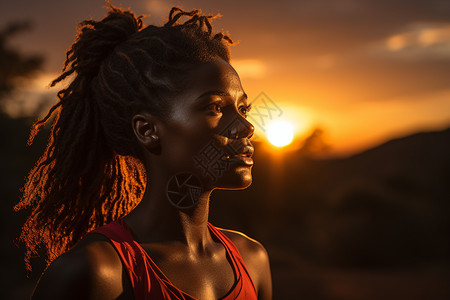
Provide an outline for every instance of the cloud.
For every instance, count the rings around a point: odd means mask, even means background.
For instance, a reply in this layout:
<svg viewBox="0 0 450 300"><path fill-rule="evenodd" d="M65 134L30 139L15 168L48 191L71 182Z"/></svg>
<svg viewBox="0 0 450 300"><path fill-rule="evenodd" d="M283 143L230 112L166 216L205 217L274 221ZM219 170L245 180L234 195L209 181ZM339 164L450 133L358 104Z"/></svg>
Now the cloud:
<svg viewBox="0 0 450 300"><path fill-rule="evenodd" d="M410 58L421 58L425 57L444 58L450 58L450 21L449 23L439 24L412 24L409 29L404 32L390 36L386 40L386 51L401 53L403 57Z"/></svg>
<svg viewBox="0 0 450 300"><path fill-rule="evenodd" d="M259 78L263 77L266 73L266 66L264 62L260 60L252 59L233 59L231 63L232 65L236 70L240 77L241 78Z"/></svg>
<svg viewBox="0 0 450 300"><path fill-rule="evenodd" d="M272 2L264 2L246 1L239 5L240 9L236 10L237 5L234 0L230 2L236 5L223 6L223 19L228 22L227 26L234 37L237 33L237 38L242 40L241 48L247 48L245 52L257 49L262 49L255 55L262 55L266 58L282 54L286 57L325 55L331 52L338 53L343 53L356 50L364 47L368 44L393 35L411 24L418 23L438 23L450 21L450 5L448 1L432 0L391 1L383 0L319 0L313 1L301 0L277 1L276 5ZM230 17L234 18L229 22Z"/></svg>
<svg viewBox="0 0 450 300"><path fill-rule="evenodd" d="M50 89L49 85L51 81L57 77L57 75L53 73L46 73L42 72L37 74L32 80L23 80L19 83L20 88L13 92L11 96L4 102L4 109L7 114L13 117L25 116L30 117L43 117L51 106L56 103L57 98L56 94L59 89L55 88Z"/></svg>
<svg viewBox="0 0 450 300"><path fill-rule="evenodd" d="M143 12L145 14L149 14L151 19L152 19L152 23L153 23L155 19L160 19L164 22L165 21L167 21L168 12L169 12L172 5L167 1L155 0L151 0L149 1L145 1L146 5L146 7L145 7L147 11Z"/></svg>
<svg viewBox="0 0 450 300"><path fill-rule="evenodd" d="M427 46L444 43L445 44L450 44L450 23L448 24L439 26L432 28L426 28L420 31L418 38L419 45L420 44L424 46Z"/></svg>

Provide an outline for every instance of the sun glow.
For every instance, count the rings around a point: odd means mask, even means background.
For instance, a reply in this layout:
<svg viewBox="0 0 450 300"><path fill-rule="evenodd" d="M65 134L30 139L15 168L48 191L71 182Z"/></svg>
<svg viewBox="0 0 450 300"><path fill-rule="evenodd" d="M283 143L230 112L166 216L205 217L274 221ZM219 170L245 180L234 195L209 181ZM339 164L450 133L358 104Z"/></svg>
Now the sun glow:
<svg viewBox="0 0 450 300"><path fill-rule="evenodd" d="M290 144L292 141L294 137L294 131L293 126L291 123L284 121L277 121L270 124L269 125L267 129L267 137L270 143L277 147L282 147Z"/></svg>

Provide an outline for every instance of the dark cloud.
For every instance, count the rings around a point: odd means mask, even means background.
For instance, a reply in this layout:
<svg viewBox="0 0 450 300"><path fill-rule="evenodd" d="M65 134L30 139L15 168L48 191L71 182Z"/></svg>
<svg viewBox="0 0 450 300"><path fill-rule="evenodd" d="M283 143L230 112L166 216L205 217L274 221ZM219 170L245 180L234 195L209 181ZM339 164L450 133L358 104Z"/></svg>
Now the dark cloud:
<svg viewBox="0 0 450 300"><path fill-rule="evenodd" d="M339 81L350 89L352 81L367 81L361 89L361 93L371 85L377 85L377 92L372 95L361 95L361 98L386 98L403 93L448 88L449 67L447 67L450 56L443 57L438 64L432 56L425 56L415 61L402 61L400 52L395 56L383 55L375 56L369 53L370 47L384 42L389 36L403 32L412 24L431 24L450 23L450 0L327 0L241 1L233 0L220 2L203 0L182 1L182 6L187 9L201 8L208 13L223 13L223 18L214 22L217 30L223 28L229 31L234 39L241 40L241 44L232 49L234 58L254 58L269 62L278 62L288 76L296 76L295 71L302 68L310 74L306 79L321 81L333 86ZM103 0L60 1L52 0L34 1L30 0L6 1L0 14L2 20L23 18L33 20L36 25L35 32L26 36L19 44L47 55L47 70L52 71L60 70L64 57L64 53L75 37L75 29L78 22L88 17L100 18L105 12ZM147 13L153 16L144 21L160 23L171 3L179 4L179 1L140 1L134 0L115 3L134 9L138 14ZM305 68L303 61L316 59L324 55L332 55L339 64L327 70L311 67ZM297 80L304 80L300 74ZM147 9L154 8L153 12Z"/></svg>
<svg viewBox="0 0 450 300"><path fill-rule="evenodd" d="M448 1L433 0L396 1L359 0L349 1L321 0L305 1L277 1L275 6L272 2L245 1L243 9L236 10L231 6L224 6L222 11L226 17L232 16L233 20L229 25L237 35L245 36L246 44L255 44L267 51L266 55L271 56L280 50L280 47L288 52L292 49L295 54L304 55L343 51L357 47L363 46L370 42L378 40L400 31L409 24L421 22L450 22L450 6Z"/></svg>
<svg viewBox="0 0 450 300"><path fill-rule="evenodd" d="M37 1L29 0L19 0L15 1L3 1L0 13L0 26L8 22L18 20L28 20L32 22L33 27L31 32L18 38L16 42L24 51L38 52L44 55L46 59L45 67L46 71L54 72L61 69L65 56L65 52L73 41L76 34L76 25L81 21L87 18L92 17L98 18L104 15L105 11L103 7L105 3L103 0L80 0L76 1L64 0L41 0Z"/></svg>
<svg viewBox="0 0 450 300"><path fill-rule="evenodd" d="M328 0L305 1L277 1L275 6L272 2L246 1L238 11L233 10L234 5L223 8L224 18L231 15L236 16L230 24L232 28L231 32L242 37L242 44L238 46L234 53L243 56L253 54L263 60L276 61L285 66L277 76L285 77L288 82L301 82L305 93L336 95L334 100L345 101L383 100L401 96L406 97L450 87L450 55L437 57L430 51L432 47L416 49L419 55L410 59L405 59L410 53L405 49L391 54L386 47L386 41L390 36L402 33L415 24L431 24L435 26L442 24L450 24L450 2L437 0L428 1L418 0L409 1L367 0L340 1ZM329 54L335 61L330 68L314 67L314 63L307 63ZM237 8L238 1L231 1ZM381 47L385 47L382 51L374 51Z"/></svg>

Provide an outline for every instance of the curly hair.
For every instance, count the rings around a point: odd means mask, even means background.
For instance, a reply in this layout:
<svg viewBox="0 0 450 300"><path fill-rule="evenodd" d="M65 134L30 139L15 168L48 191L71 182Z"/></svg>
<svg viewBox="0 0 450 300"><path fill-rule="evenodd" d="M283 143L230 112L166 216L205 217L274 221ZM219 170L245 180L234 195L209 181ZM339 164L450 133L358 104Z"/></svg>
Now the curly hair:
<svg viewBox="0 0 450 300"><path fill-rule="evenodd" d="M46 116L33 124L28 143L32 143L35 136L46 123L51 122L51 131L45 151L27 177L20 202L15 206L14 210L31 209L31 213L23 226L19 240L26 245L25 262L27 270L31 271L30 258L38 254L39 249L45 248L47 264L70 248L91 230L125 216L138 204L144 192L146 183L146 173L136 139L132 131L131 118L135 113L144 110L161 117L167 116L170 110L168 99L185 88L183 78L192 66L218 57L230 62L229 46L234 42L224 33L212 33L210 20L218 16L203 15L200 10L185 11L177 7L170 9L169 20L162 26L143 26L142 16L136 17L133 12L115 7L108 3L109 9L107 16L100 21L86 20L80 23L76 40L67 52L62 74L52 82L51 87L66 79L70 79L70 84L58 92L58 102L51 108ZM189 18L182 23L178 22L183 17Z"/></svg>

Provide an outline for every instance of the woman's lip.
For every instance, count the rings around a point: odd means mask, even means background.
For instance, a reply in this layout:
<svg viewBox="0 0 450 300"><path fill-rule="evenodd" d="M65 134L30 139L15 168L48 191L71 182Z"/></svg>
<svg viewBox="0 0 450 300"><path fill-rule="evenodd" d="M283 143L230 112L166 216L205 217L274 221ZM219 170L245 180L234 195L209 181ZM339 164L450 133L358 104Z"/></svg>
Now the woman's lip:
<svg viewBox="0 0 450 300"><path fill-rule="evenodd" d="M242 163L246 165L253 165L253 159L251 157L243 155L236 155L238 156L229 157L231 158L226 158L226 161L231 162L237 162Z"/></svg>

